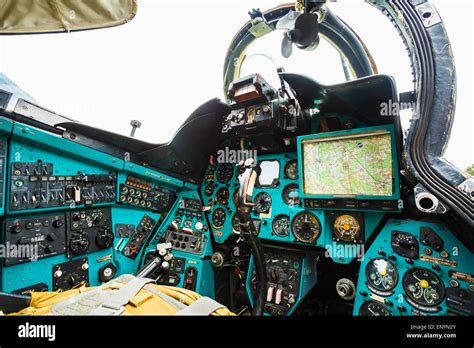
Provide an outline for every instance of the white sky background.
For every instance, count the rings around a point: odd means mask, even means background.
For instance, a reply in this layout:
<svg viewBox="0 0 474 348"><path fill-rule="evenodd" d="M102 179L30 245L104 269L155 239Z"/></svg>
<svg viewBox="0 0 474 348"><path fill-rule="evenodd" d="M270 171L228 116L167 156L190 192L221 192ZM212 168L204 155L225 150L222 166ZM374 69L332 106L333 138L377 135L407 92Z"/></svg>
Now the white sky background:
<svg viewBox="0 0 474 348"><path fill-rule="evenodd" d="M283 3L277 0L176 1L168 0L139 0L138 14L129 24L111 29L65 34L17 36L0 37L0 70L45 107L88 124L126 135L130 133L130 119L139 119L143 127L136 132L136 137L151 142L160 143L169 141L184 119L201 104L214 97L222 98L222 78L225 53L235 33L249 18L247 12L252 8L268 9ZM446 158L463 169L473 163L472 53L473 37L472 27L473 7L470 0L435 0L434 3L444 21L453 46L457 70L458 84L457 111ZM410 70L404 47L391 23L374 8L357 0L341 0L328 5L361 36L374 57L380 72L394 76L400 93L412 89ZM280 54L281 32L274 32L250 48L248 55L256 52L268 54L275 60L276 65L267 59L256 56L248 60L243 72L260 72L271 84L275 79L274 68L281 65L288 71L308 74L323 83L343 82L339 59L330 46L323 44L314 52L304 52L294 48L291 59L283 59Z"/></svg>

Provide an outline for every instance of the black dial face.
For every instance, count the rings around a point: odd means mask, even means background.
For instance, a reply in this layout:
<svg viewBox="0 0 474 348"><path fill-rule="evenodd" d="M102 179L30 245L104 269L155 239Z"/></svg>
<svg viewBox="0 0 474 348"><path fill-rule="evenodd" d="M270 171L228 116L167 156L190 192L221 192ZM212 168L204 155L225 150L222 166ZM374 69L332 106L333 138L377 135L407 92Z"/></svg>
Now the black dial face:
<svg viewBox="0 0 474 348"><path fill-rule="evenodd" d="M211 196L213 194L214 190L214 188L215 188L213 183L210 183L205 186L205 191L204 191L206 196Z"/></svg>
<svg viewBox="0 0 474 348"><path fill-rule="evenodd" d="M212 226L215 228L221 228L224 226L226 219L226 214L224 209L222 208L216 208L212 214Z"/></svg>
<svg viewBox="0 0 474 348"><path fill-rule="evenodd" d="M240 221L236 213L232 217L232 232L238 234L240 234Z"/></svg>
<svg viewBox="0 0 474 348"><path fill-rule="evenodd" d="M398 271L391 261L381 258L377 258L372 260L367 264L366 271L366 278L370 286L375 289L384 292L390 291L394 289L398 282Z"/></svg>
<svg viewBox="0 0 474 348"><path fill-rule="evenodd" d="M358 220L353 216L348 214L344 214L339 216L334 220L333 227L333 233L336 240L340 240L345 242L349 242L357 240L361 233L362 229L360 224Z"/></svg>
<svg viewBox="0 0 474 348"><path fill-rule="evenodd" d="M290 160L285 166L284 171L285 177L292 180L297 180L298 178L298 164L297 160Z"/></svg>
<svg viewBox="0 0 474 348"><path fill-rule="evenodd" d="M217 181L221 183L225 183L229 182L232 178L234 174L234 168L233 164L229 163L224 163L219 166L216 176L217 176Z"/></svg>
<svg viewBox="0 0 474 348"><path fill-rule="evenodd" d="M445 294L445 288L441 279L431 270L419 267L417 268L413 268L409 270L404 274L402 282L404 290L407 296L416 303L423 306L434 306L438 305L443 301Z"/></svg>
<svg viewBox="0 0 474 348"><path fill-rule="evenodd" d="M273 234L278 236L281 237L285 237L289 235L290 225L290 219L288 215L282 214L275 217L272 223L272 228Z"/></svg>
<svg viewBox="0 0 474 348"><path fill-rule="evenodd" d="M271 196L266 192L261 192L256 195L256 196L254 200L254 211L258 213L267 213L269 212L271 208L272 202Z"/></svg>
<svg viewBox="0 0 474 348"><path fill-rule="evenodd" d="M296 239L301 242L308 243L312 243L320 236L321 230L321 224L318 218L313 214L309 212L301 212L294 217L291 225L292 231Z"/></svg>
<svg viewBox="0 0 474 348"><path fill-rule="evenodd" d="M387 307L383 304L379 302L372 300L368 300L362 304L359 311L359 315L364 316L390 316L390 313Z"/></svg>
<svg viewBox="0 0 474 348"><path fill-rule="evenodd" d="M216 200L218 204L223 205L227 205L229 197L229 190L225 187L221 187L223 188L219 188L216 193Z"/></svg>
<svg viewBox="0 0 474 348"><path fill-rule="evenodd" d="M289 184L283 189L282 196L283 200L286 204L290 206L301 205L301 200L300 196L299 187L297 184Z"/></svg>

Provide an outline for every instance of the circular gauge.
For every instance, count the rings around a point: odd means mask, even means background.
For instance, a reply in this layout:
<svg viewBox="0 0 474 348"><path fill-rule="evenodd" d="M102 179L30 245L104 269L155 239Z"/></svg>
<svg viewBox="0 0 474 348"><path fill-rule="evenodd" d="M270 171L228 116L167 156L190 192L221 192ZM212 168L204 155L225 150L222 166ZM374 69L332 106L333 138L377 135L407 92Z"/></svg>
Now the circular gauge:
<svg viewBox="0 0 474 348"><path fill-rule="evenodd" d="M236 213L232 217L232 232L236 234L240 234L241 230L240 229L240 221Z"/></svg>
<svg viewBox="0 0 474 348"><path fill-rule="evenodd" d="M416 303L423 306L434 306L438 305L443 301L445 294L445 288L443 283L439 277L432 271L425 268L417 267L409 270L404 274L402 282L404 290L408 297Z"/></svg>
<svg viewBox="0 0 474 348"><path fill-rule="evenodd" d="M296 215L293 219L291 227L294 235L297 240L301 242L308 243L312 243L319 237L321 230L321 224L319 220L313 213L309 212L301 212Z"/></svg>
<svg viewBox="0 0 474 348"><path fill-rule="evenodd" d="M217 176L217 181L221 183L225 183L229 182L232 178L234 173L234 168L233 164L229 163L224 163L219 166L216 176Z"/></svg>
<svg viewBox="0 0 474 348"><path fill-rule="evenodd" d="M288 215L282 214L277 216L273 219L272 226L272 230L274 234L280 237L285 237L289 235L290 223L290 219Z"/></svg>
<svg viewBox="0 0 474 348"><path fill-rule="evenodd" d="M301 205L301 200L300 196L299 187L297 184L288 184L283 190L282 194L282 198L285 203L290 206Z"/></svg>
<svg viewBox="0 0 474 348"><path fill-rule="evenodd" d="M226 214L224 209L222 208L218 208L213 211L211 219L212 219L212 226L215 228L221 228L224 226L226 219Z"/></svg>
<svg viewBox="0 0 474 348"><path fill-rule="evenodd" d="M359 311L359 315L362 316L390 316L390 313L387 307L383 304L379 302L372 300L368 300L362 304Z"/></svg>
<svg viewBox="0 0 474 348"><path fill-rule="evenodd" d="M347 242L357 240L361 232L361 228L360 224L357 219L353 216L344 214L337 217L334 222L333 227L334 236L338 239Z"/></svg>
<svg viewBox="0 0 474 348"><path fill-rule="evenodd" d="M216 193L216 200L218 204L223 205L227 205L229 197L229 191L226 187L222 187L218 189Z"/></svg>
<svg viewBox="0 0 474 348"><path fill-rule="evenodd" d="M298 178L298 163L296 159L288 161L284 168L284 173L287 178L293 180L297 180Z"/></svg>
<svg viewBox="0 0 474 348"><path fill-rule="evenodd" d="M255 204L254 208L255 212L260 213L266 213L270 211L272 203L272 199L270 195L266 192L261 192L256 195L256 196L254 200L254 204Z"/></svg>
<svg viewBox="0 0 474 348"><path fill-rule="evenodd" d="M204 192L206 196L211 196L213 194L214 190L214 184L212 183L210 183L206 185L205 188Z"/></svg>
<svg viewBox="0 0 474 348"><path fill-rule="evenodd" d="M390 291L394 289L398 282L398 272L396 268L393 263L388 260L381 258L377 258L372 260L367 264L366 269L366 277L370 286L377 290L385 292Z"/></svg>
<svg viewBox="0 0 474 348"><path fill-rule="evenodd" d="M176 218L172 221L179 227L181 225L182 221L182 219L178 217L179 218Z"/></svg>

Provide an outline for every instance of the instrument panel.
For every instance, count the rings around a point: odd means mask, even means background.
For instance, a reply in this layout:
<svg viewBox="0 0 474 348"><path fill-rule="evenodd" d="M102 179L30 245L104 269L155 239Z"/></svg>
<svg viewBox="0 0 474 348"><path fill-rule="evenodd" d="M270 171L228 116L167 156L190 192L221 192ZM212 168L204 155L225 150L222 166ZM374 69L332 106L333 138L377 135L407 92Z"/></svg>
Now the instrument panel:
<svg viewBox="0 0 474 348"><path fill-rule="evenodd" d="M321 209L315 209L305 206L300 190L298 161L296 152L283 154L259 156L256 161L261 168L261 173L254 188L252 200L254 204L251 214L252 218L259 220L259 238L277 242L336 250L338 245L351 247L356 246L361 246L370 236L384 216L383 212L366 211L362 212ZM220 244L225 242L231 235L239 234L238 219L236 215L236 202L239 186L238 177L239 173L235 164L227 163L209 165L200 190L211 226L211 231L216 242ZM343 255L334 253L332 259L339 263L350 263L357 255L357 251L352 254Z"/></svg>
<svg viewBox="0 0 474 348"><path fill-rule="evenodd" d="M264 255L267 275L266 294L264 309L265 314L274 316L289 315L295 310L298 305L308 292L316 283L317 279L316 262L315 257L308 254L290 251L279 250L268 248L264 250ZM256 280L255 271L252 258L250 264L246 282L247 292L252 302L256 288Z"/></svg>
<svg viewBox="0 0 474 348"><path fill-rule="evenodd" d="M474 255L468 250L442 225L432 223L404 220L389 220L367 252L360 269L353 315L381 316L396 315L474 315L474 276L470 273L474 260Z"/></svg>

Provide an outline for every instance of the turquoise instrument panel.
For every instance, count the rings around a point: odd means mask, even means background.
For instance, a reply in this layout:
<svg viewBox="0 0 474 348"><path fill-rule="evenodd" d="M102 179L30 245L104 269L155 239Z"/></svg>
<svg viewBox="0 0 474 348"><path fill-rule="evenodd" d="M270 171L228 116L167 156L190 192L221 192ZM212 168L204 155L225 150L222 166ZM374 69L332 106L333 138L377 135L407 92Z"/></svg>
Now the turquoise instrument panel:
<svg viewBox="0 0 474 348"><path fill-rule="evenodd" d="M330 258L337 263L347 264L361 255L363 245L381 223L385 215L385 212L369 211L347 211L305 208L303 199L300 192L300 173L296 153L257 156L258 164L267 163L278 163L278 174L272 184L263 187L257 184L253 192L253 201L261 205L253 208L252 216L255 220L259 231L259 238L265 240L326 249ZM239 231L236 228L236 195L239 187L237 167L232 163L209 164L201 189L201 193L204 202L214 238L217 243L223 243L232 235L238 235ZM298 233L297 228L304 229L307 221L314 222L317 232L307 238ZM263 196L262 202L257 202Z"/></svg>
<svg viewBox="0 0 474 348"><path fill-rule="evenodd" d="M396 316L411 315L474 315L474 254L458 241L446 227L440 224L419 221L403 220L389 220L367 252L360 269L353 315L383 316L392 315Z"/></svg>
<svg viewBox="0 0 474 348"><path fill-rule="evenodd" d="M196 188L191 188L186 188L178 194L176 201L146 249L145 254L153 254L158 244L165 243L170 243L174 257L171 263L170 269L166 277L160 280L161 284L177 286L196 291L201 294L214 298L214 272L213 267L209 259L212 254L212 247L210 231L209 227L202 210L202 204ZM147 260L145 257L144 265Z"/></svg>
<svg viewBox="0 0 474 348"><path fill-rule="evenodd" d="M2 171L1 214L7 216L2 223L2 243L16 252L21 248L28 254L11 254L2 262L0 290L4 292L26 293L30 291L44 291L65 290L84 284L97 286L119 275L135 273L143 263L146 253L157 246L150 241L157 241L162 232L158 228L162 223L181 210L176 196L183 197L179 192L184 189L187 196L199 200L195 186L189 187L182 181L154 170L101 152L32 127L2 119L0 123L0 140L4 146L0 148L0 167ZM214 295L213 270L210 261L204 259L213 253L207 224L204 218L193 217L193 225L200 222L205 234L198 252L191 253L187 250L176 251L177 258L185 257L184 275L175 286L189 287L186 282L210 296Z"/></svg>

